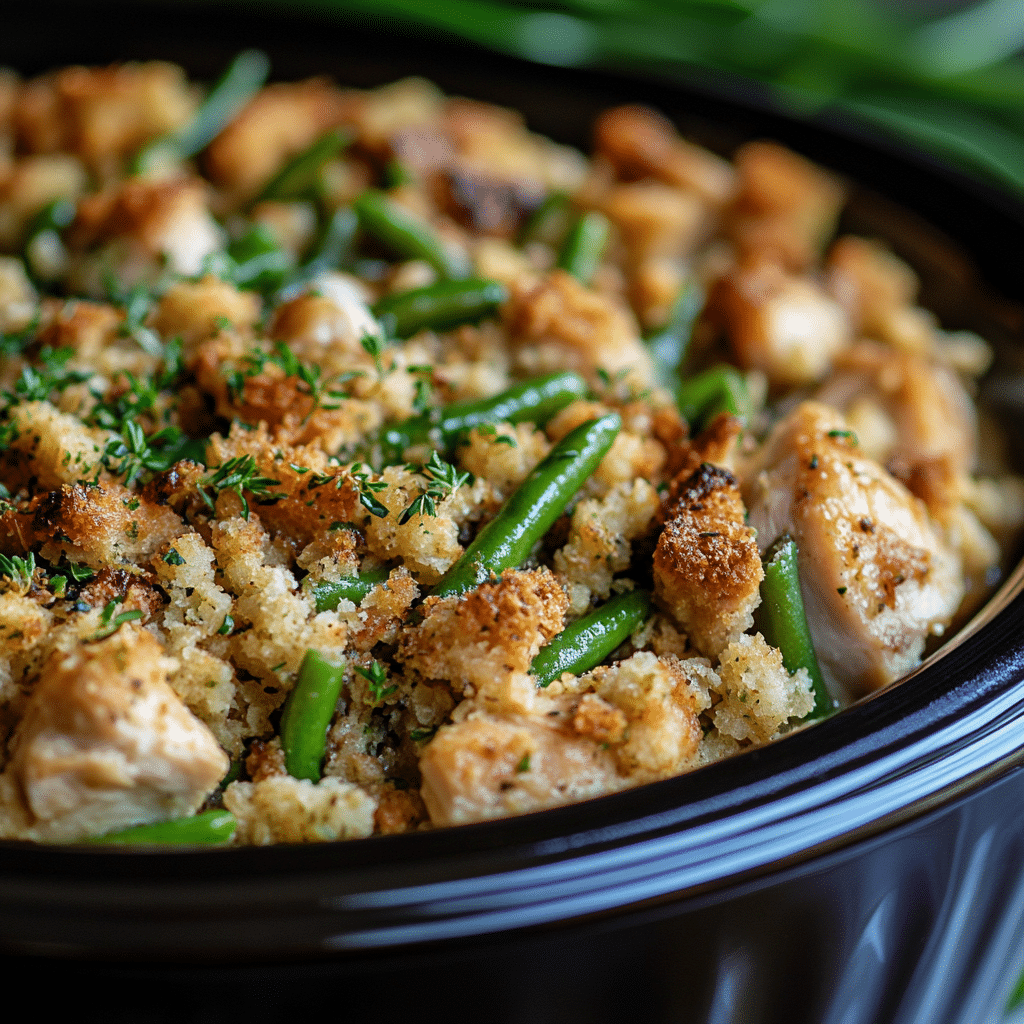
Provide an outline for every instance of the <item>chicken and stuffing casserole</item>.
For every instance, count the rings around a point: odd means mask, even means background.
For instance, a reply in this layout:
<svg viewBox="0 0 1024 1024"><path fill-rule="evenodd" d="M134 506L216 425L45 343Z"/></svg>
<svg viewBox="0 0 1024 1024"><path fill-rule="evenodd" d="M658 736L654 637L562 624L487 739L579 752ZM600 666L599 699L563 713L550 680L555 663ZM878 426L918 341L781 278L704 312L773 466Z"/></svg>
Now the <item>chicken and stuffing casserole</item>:
<svg viewBox="0 0 1024 1024"><path fill-rule="evenodd" d="M420 79L359 92L322 79L266 85L263 55L247 52L205 93L167 63L65 69L30 80L0 72L0 838L41 842L118 841L270 843L349 839L514 815L661 780L770 741L904 675L993 586L1024 517L1022 483L992 456L979 471L979 417L971 395L991 356L987 343L969 332L945 332L918 303L916 274L880 242L835 234L844 182L775 143L747 143L730 162L683 139L656 111L612 108L596 122L592 158L531 133L514 111L444 94Z"/></svg>

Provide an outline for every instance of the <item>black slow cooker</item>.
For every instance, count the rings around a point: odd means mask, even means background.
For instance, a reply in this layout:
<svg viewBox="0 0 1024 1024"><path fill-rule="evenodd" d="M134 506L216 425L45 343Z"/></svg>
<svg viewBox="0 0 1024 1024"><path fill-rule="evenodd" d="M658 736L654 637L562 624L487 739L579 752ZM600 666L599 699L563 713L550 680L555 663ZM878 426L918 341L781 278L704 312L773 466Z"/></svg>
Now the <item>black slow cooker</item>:
<svg viewBox="0 0 1024 1024"><path fill-rule="evenodd" d="M0 954L9 994L24 992L34 1011L85 1021L191 1022L337 1020L722 1024L996 1024L1024 957L1024 575L1018 568L981 614L912 676L820 724L765 747L672 780L529 816L437 831L314 846L163 852L0 844ZM537 131L585 147L592 117L610 104L643 101L664 110L688 134L725 152L747 137L774 137L846 175L856 185L847 221L858 231L884 237L923 272L930 304L950 327L976 327L1013 358L1024 343L1015 302L1023 301L1024 205L911 151L833 120L791 118L747 86L550 68L393 32L382 22L374 32L315 14L256 12L244 5L103 3L27 4L3 14L0 62L28 74L69 63L160 57L179 61L197 78L211 79L243 47L262 47L282 80L323 72L360 87L422 73L446 90L518 107Z"/></svg>

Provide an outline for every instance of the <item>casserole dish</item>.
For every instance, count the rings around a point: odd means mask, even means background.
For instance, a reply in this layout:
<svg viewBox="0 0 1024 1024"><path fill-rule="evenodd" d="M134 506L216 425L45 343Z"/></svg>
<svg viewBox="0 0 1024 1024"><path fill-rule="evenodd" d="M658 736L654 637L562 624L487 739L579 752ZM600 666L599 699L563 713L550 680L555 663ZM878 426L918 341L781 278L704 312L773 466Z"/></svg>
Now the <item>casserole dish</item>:
<svg viewBox="0 0 1024 1024"><path fill-rule="evenodd" d="M1 941L18 971L49 973L57 956L78 1009L104 990L97 1020L132 1016L155 984L175 991L143 1014L179 1019L191 1007L221 1020L342 1005L351 1016L413 1013L486 1019L619 1020L633 1012L652 1020L979 1021L1005 998L1018 946L1024 896L1016 878L1021 836L1006 812L1021 785L1018 738L1021 710L1018 573L973 625L914 676L812 730L690 776L518 820L320 848L145 854L7 847L0 858ZM268 49L281 78L323 71L359 85L424 73L447 89L519 107L543 133L575 143L596 112L614 102L650 101L678 120L684 130L726 148L747 135L776 137L914 209L974 255L984 277L1010 298L1020 297L1004 254L1021 246L1021 214L1011 203L928 163L828 127L792 121L747 99L744 104L696 89L550 70L297 20L245 19L229 8L59 8L64 30L57 46L43 8L12 26L0 58L29 73L56 64L153 56L182 61L194 76L209 78L235 50L254 43ZM886 235L933 280L931 303L951 326L969 325L1010 343L1015 325L1001 306L976 300L955 251L916 220L866 191L850 209L867 231ZM193 48L197 22L204 38L225 41Z"/></svg>

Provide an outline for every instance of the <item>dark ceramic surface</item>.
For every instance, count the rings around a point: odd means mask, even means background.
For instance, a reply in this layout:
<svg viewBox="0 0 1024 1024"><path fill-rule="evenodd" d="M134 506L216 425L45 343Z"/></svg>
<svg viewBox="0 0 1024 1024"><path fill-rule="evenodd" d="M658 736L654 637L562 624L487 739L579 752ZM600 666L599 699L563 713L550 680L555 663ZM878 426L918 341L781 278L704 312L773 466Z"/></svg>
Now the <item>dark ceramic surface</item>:
<svg viewBox="0 0 1024 1024"><path fill-rule="evenodd" d="M523 818L438 832L315 847L142 854L0 846L0 968L84 1021L290 1020L317 1010L348 1020L431 1019L540 1022L669 1021L690 1024L988 1024L1005 997L1024 946L1024 823L1017 811L1024 801L1024 662L1020 640L1024 599L1011 583L982 626L912 678L818 726L731 761L642 789ZM372 36L319 19L250 17L210 6L36 5L5 16L0 60L30 72L65 63L157 56L181 60L198 77L212 78L234 52L253 43L268 49L281 79L325 71L354 84L375 84L412 72L430 75L446 89L519 106L537 130L583 145L592 116L612 102L654 102L699 137L725 149L746 136L778 137L873 189L856 194L850 223L886 235L924 270L933 301L949 326L975 326L1006 345L1020 340L1011 309L977 300L947 239L877 196L880 192L942 229L1005 297L1021 301L1024 215L1019 205L924 159L862 136L849 126L795 121L768 109L759 97L631 78L537 68L469 50L387 35Z"/></svg>

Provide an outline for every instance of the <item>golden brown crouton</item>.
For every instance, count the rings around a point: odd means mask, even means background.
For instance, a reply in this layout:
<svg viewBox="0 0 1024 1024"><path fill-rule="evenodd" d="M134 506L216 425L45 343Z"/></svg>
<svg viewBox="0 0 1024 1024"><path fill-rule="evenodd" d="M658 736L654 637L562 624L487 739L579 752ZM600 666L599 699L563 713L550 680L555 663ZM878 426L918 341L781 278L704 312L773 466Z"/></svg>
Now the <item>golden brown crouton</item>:
<svg viewBox="0 0 1024 1024"><path fill-rule="evenodd" d="M650 359L639 338L639 328L632 314L609 297L588 289L565 271L555 269L537 285L514 290L503 316L512 341L519 349L519 356L536 373L557 367L576 369L597 383L599 369L612 376L621 375L642 387L650 382Z"/></svg>
<svg viewBox="0 0 1024 1024"><path fill-rule="evenodd" d="M706 150L680 138L674 127L666 118L649 108L637 106L621 106L606 111L596 120L594 134L597 152L608 159L621 177L627 180L650 176L657 178L671 185L692 190L708 203L717 206L723 204L733 192L735 173L727 162Z"/></svg>
<svg viewBox="0 0 1024 1024"><path fill-rule="evenodd" d="M21 147L33 153L65 151L77 154L95 168L108 169L150 140L168 133L185 123L195 110L196 96L187 84L181 68L163 62L131 63L95 69L70 67L27 83L17 97L13 117Z"/></svg>
<svg viewBox="0 0 1024 1024"><path fill-rule="evenodd" d="M736 479L727 471L703 464L685 481L677 500L666 515L667 522L656 549L654 559L655 592L664 606L669 609L700 651L712 657L753 624L753 610L760 601L759 588L763 570L754 532L745 525L745 512Z"/></svg>
<svg viewBox="0 0 1024 1024"><path fill-rule="evenodd" d="M556 578L546 569L521 571L507 569L497 581L483 584L467 594L442 599L427 598L423 623L405 633L400 650L400 657L403 662L429 679L448 679L458 691L468 683L481 687L514 673L527 672L540 647L561 630L568 601Z"/></svg>

